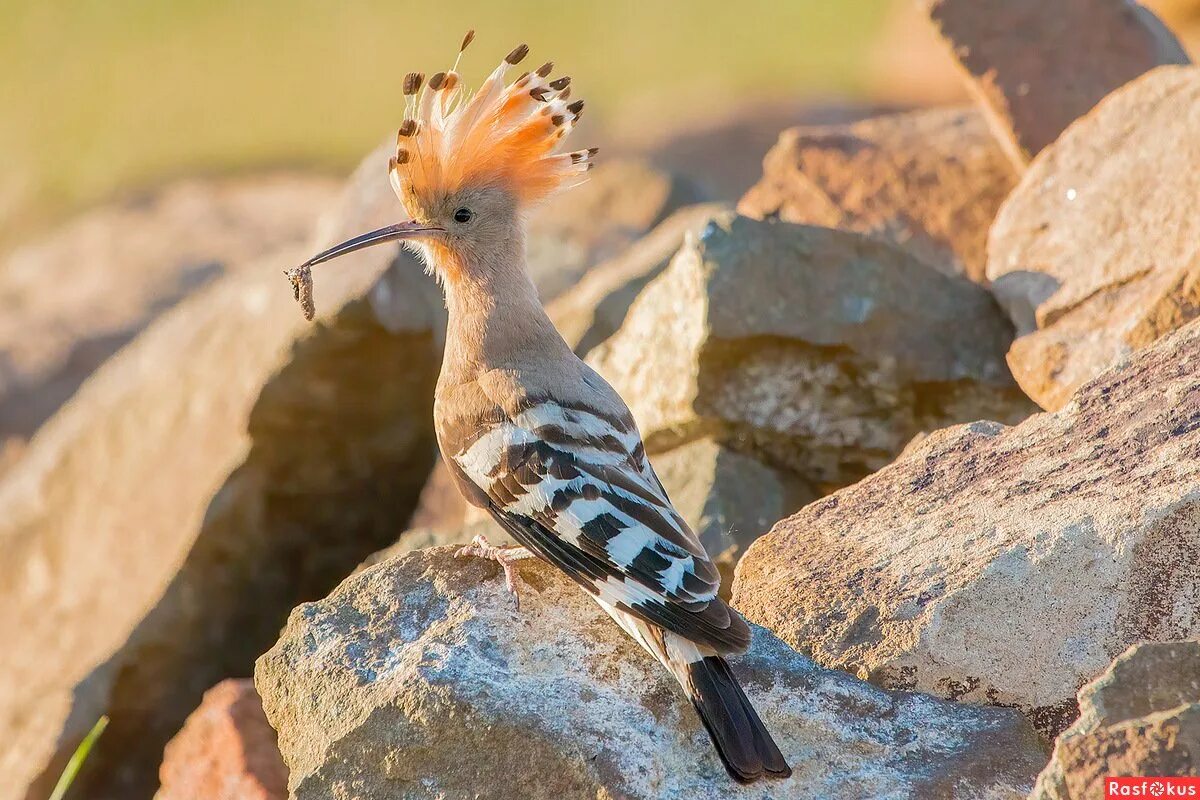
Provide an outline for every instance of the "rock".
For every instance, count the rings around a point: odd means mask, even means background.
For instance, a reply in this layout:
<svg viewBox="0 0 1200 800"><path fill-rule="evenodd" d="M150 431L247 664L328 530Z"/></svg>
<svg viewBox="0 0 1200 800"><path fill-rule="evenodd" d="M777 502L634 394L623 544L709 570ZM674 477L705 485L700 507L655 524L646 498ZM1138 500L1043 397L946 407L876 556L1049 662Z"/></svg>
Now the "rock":
<svg viewBox="0 0 1200 800"><path fill-rule="evenodd" d="M725 204L702 204L678 210L648 234L614 258L589 270L574 286L547 305L547 312L567 343L582 357L611 336L620 328L633 301L645 286L665 269L671 258L683 244L687 234L699 234L712 219L728 219L734 212Z"/></svg>
<svg viewBox="0 0 1200 800"><path fill-rule="evenodd" d="M256 263L258 257L307 242L318 214L335 198L338 183L330 178L301 175L272 175L230 180L182 180L145 195L99 207L0 258L0 414L0 443L10 437L27 438L72 395L91 372L157 317L195 291L227 273Z"/></svg>
<svg viewBox="0 0 1200 800"><path fill-rule="evenodd" d="M889 688L925 691L957 700L1015 706L1025 711L1040 730L1052 737L1076 718L1075 692L1132 643L1200 636L1195 604L1200 588L1200 435L1200 324L1191 324L1086 385L1060 412L1039 414L1013 428L983 421L938 431L913 446L903 458L859 483L807 506L755 542L738 565L732 600L750 618L827 667L845 669Z"/></svg>
<svg viewBox="0 0 1200 800"><path fill-rule="evenodd" d="M696 186L640 159L601 160L583 185L556 197L531 217L528 235L528 261L530 273L544 302L548 302L570 288L593 266L614 257L681 207L707 199Z"/></svg>
<svg viewBox="0 0 1200 800"><path fill-rule="evenodd" d="M1050 764L1042 771L1030 800L1083 800L1104 795L1107 776L1200 776L1200 641L1141 643L1128 648L1102 675L1079 691L1080 719L1058 738ZM1143 796L1162 796L1148 787Z"/></svg>
<svg viewBox="0 0 1200 800"><path fill-rule="evenodd" d="M762 630L756 630L752 650L733 665L795 771L794 778L737 789L721 767L702 728L672 679L567 578L548 566L529 560L518 566L525 593L518 613L491 562L454 558L450 547L390 559L349 578L327 599L295 609L277 645L259 659L254 677L289 770L294 798L474 797L570 800L574 798L801 798L922 797L1023 798L1045 758L1035 735L1013 711L955 705L919 695L886 693L843 674L821 669Z"/></svg>
<svg viewBox="0 0 1200 800"><path fill-rule="evenodd" d="M954 422L988 417L1017 422L1033 408L1012 382L1002 358L1012 331L986 290L963 279L943 275L896 248L853 232L736 218L725 224L713 223L680 250L666 270L646 287L633 305L621 330L587 358L629 403L652 455L704 435L821 485L843 486L888 463L916 433Z"/></svg>
<svg viewBox="0 0 1200 800"><path fill-rule="evenodd" d="M776 522L818 496L815 490L794 474L767 466L754 459L731 450L709 439L699 439L650 458L676 509L693 529L722 573L722 591L727 598L736 561L751 542ZM485 535L492 544L515 543L483 510L467 506L453 485L448 471L440 461L422 493L421 501L428 504L426 512L415 514L410 528L394 546L370 558L366 564L377 563L381 558L433 546L468 543L477 534Z"/></svg>
<svg viewBox="0 0 1200 800"><path fill-rule="evenodd" d="M1019 169L1110 92L1159 65L1190 63L1187 54L1169 30L1148 10L1132 0L1061 0L1051 3L1034 0L1009 0L984 6L971 0L921 0L944 42L961 63L968 87L987 113L994 131Z"/></svg>
<svg viewBox="0 0 1200 800"><path fill-rule="evenodd" d="M275 731L271 728L262 710L261 701L249 679L228 679L206 692L199 708L189 716L183 728L166 746L163 763L159 771L161 786L154 800L284 800L287 796L287 771L278 749Z"/></svg>
<svg viewBox="0 0 1200 800"><path fill-rule="evenodd" d="M1200 194L1200 143L1190 134L1200 123L1200 67L1164 67L1147 74L1111 95L1038 157L1000 211L989 239L988 276L998 299L1008 311L1021 335L1008 356L1015 377L1031 397L1050 410L1061 407L1076 388L1125 356L1197 316L1195 241L1200 237L1200 220L1180 198Z"/></svg>
<svg viewBox="0 0 1200 800"><path fill-rule="evenodd" d="M211 686L225 677L248 674L253 661L275 638L288 610L303 600L321 596L368 554L389 543L408 518L433 459L432 392L439 364L440 293L414 260L393 247L364 251L316 273L319 322L305 323L280 272L312 252L307 247L238 268L164 314L96 372L39 432L0 484L0 642L0 798L45 797L66 756L101 712L112 718L79 780L80 795L97 800L150 796L164 745ZM398 204L383 178L386 153L379 151L352 182L340 207L318 239L325 241L393 219Z"/></svg>
<svg viewBox="0 0 1200 800"><path fill-rule="evenodd" d="M919 259L945 273L984 281L987 233L998 208L1016 182L1016 174L979 111L951 107L882 116L847 125L791 129L784 132L764 160L763 177L739 202L738 212L757 219L778 218L785 221L858 231L903 247Z"/></svg>
<svg viewBox="0 0 1200 800"><path fill-rule="evenodd" d="M1148 274L1126 285L1109 289L1084 302L1045 328L1015 339L1008 355L1008 361L1015 377L1027 394L1048 410L1060 409L1079 387L1121 359L1195 318L1200 312L1200 265L1190 265L1162 274Z"/></svg>

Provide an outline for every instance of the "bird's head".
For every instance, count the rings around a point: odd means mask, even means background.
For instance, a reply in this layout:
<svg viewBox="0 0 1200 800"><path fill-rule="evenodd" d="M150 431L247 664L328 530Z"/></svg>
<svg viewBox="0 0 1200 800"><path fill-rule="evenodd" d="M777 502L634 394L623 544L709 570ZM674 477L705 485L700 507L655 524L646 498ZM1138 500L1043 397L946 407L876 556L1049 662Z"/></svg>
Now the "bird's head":
<svg viewBox="0 0 1200 800"><path fill-rule="evenodd" d="M425 79L423 73L409 73L403 83L406 113L397 138L397 149L388 166L391 183L410 219L348 240L312 258L301 269L365 247L399 239L418 246L442 281L454 282L492 255L522 245L521 212L558 190L578 182L591 165L596 149L558 153L583 111L583 101L570 99L570 77L553 78L550 62L509 82L507 73L529 55L524 44L509 53L473 94L466 92L456 66ZM474 37L471 31L463 40L459 57Z"/></svg>

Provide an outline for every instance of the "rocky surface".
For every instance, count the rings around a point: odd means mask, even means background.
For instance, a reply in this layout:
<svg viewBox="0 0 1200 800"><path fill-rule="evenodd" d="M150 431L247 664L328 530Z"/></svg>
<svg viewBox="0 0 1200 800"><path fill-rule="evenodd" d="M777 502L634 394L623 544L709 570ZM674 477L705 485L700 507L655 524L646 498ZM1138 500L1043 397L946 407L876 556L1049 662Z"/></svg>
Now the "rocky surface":
<svg viewBox="0 0 1200 800"><path fill-rule="evenodd" d="M1057 734L1076 717L1075 692L1132 643L1200 636L1195 606L1200 581L1200 324L1191 324L1082 388L1060 412L1039 414L1014 427L983 421L936 432L912 446L900 460L861 482L806 507L754 543L738 565L732 599L746 615L826 666L845 669L889 687L926 691L958 700L1018 706L1044 733Z"/></svg>
<svg viewBox="0 0 1200 800"><path fill-rule="evenodd" d="M1058 738L1050 765L1041 774L1030 800L1086 800L1104 795L1106 776L1200 776L1200 643L1195 640L1136 644L1116 659L1106 671L1079 692L1080 719ZM1165 796L1149 787L1141 796Z"/></svg>
<svg viewBox="0 0 1200 800"><path fill-rule="evenodd" d="M708 199L703 192L690 182L639 159L627 158L602 161L583 184L558 196L530 217L528 235L528 262L531 276L543 300L548 302L570 288L592 267L614 257L681 207Z"/></svg>
<svg viewBox="0 0 1200 800"><path fill-rule="evenodd" d="M577 354L582 357L606 340L621 327L632 303L645 286L665 269L671 258L683 244L688 234L698 235L712 219L729 219L734 213L729 206L722 204L703 204L687 207L678 211L616 257L592 268L571 288L547 305L547 311L560 333Z"/></svg>
<svg viewBox="0 0 1200 800"><path fill-rule="evenodd" d="M262 710L261 701L250 679L228 679L206 692L199 708L189 716L181 731L167 744L159 773L161 784L154 800L284 800L287 796L287 770L279 753L275 731L270 726Z"/></svg>
<svg viewBox="0 0 1200 800"><path fill-rule="evenodd" d="M970 90L987 114L995 132L1018 169L1058 137L1064 129L1112 91L1158 65L1190 63L1182 45L1152 13L1133 0L1060 0L1051 4L1037 0L1011 0L983 5L969 0L917 0L924 5L945 44L958 58Z"/></svg>
<svg viewBox="0 0 1200 800"><path fill-rule="evenodd" d="M257 661L255 680L290 771L290 787L295 799L471 796L477 798L703 798L1024 797L1045 757L1031 729L1012 711L961 706L918 695L887 693L846 675L817 667L763 630L756 630L753 648L734 667L795 771L792 779L740 788L725 775L699 722L671 678L570 581L546 565L527 560L519 568L525 594L518 613L489 561L453 558L448 547L390 559L348 579L327 599L295 609L278 644Z"/></svg>
<svg viewBox="0 0 1200 800"><path fill-rule="evenodd" d="M0 404L0 446L8 438L26 439L70 396L93 370L159 315L201 287L234 270L254 264L259 256L307 242L318 214L335 198L339 183L331 178L280 174L232 180L184 180L155 191L98 208L0 258Z"/></svg>
<svg viewBox="0 0 1200 800"><path fill-rule="evenodd" d="M982 281L985 272L987 231L1002 201L1016 183L1016 172L991 133L982 113L973 109L949 108L881 116L848 125L788 129L764 159L763 178L740 200L738 212L757 219L767 218L858 231L901 246L920 259L943 272Z"/></svg>
<svg viewBox="0 0 1200 800"><path fill-rule="evenodd" d="M1200 141L1188 134L1200 125L1200 67L1163 67L1142 77L1110 96L1038 157L998 214L989 242L988 274L997 297L1009 312L1021 335L1008 357L1014 374L1026 392L1048 410L1060 407L1077 387L1120 359L1200 314L1195 241L1200 240L1200 219L1183 199L1200 195Z"/></svg>
<svg viewBox="0 0 1200 800"><path fill-rule="evenodd" d="M892 246L854 233L738 217L724 224L714 222L681 249L664 272L647 286L630 310L622 329L587 358L629 403L652 455L704 435L820 484L845 485L888 463L917 432L977 418L1023 419L1033 407L1015 386L1002 359L1012 331L988 293L965 279L946 276Z"/></svg>
<svg viewBox="0 0 1200 800"><path fill-rule="evenodd" d="M280 271L308 254L308 247L239 268L166 313L90 378L73 399L44 426L0 485L0 640L7 644L0 652L0 798L44 797L79 738L104 711L113 720L88 761L80 792L96 800L149 796L164 745L210 686L230 675L246 675L295 603L324 594L369 553L392 541L409 514L432 461L431 396L440 356L437 340L442 300L414 260L384 247L354 255L316 274L320 317L314 326L304 322ZM325 241L394 218L396 204L376 158L371 158L318 239Z"/></svg>

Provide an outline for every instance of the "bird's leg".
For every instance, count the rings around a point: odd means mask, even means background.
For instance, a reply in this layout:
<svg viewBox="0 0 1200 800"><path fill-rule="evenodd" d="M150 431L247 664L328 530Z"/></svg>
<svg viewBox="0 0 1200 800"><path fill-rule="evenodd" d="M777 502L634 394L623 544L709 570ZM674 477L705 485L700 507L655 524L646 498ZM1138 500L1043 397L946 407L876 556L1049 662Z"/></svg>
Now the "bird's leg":
<svg viewBox="0 0 1200 800"><path fill-rule="evenodd" d="M533 557L533 553L524 547L518 546L492 546L483 535L476 535L470 543L457 551L456 557L475 556L494 561L499 564L503 571L506 588L513 595L518 611L520 606L520 599L517 587L517 575L514 566L516 562Z"/></svg>

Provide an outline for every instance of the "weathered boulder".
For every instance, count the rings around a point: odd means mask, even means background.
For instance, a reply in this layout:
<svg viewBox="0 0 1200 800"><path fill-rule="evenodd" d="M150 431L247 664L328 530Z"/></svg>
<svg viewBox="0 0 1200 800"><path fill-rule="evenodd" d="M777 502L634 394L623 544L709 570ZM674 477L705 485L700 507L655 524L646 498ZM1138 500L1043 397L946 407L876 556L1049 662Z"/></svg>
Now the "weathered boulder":
<svg viewBox="0 0 1200 800"><path fill-rule="evenodd" d="M277 739L263 712L260 699L249 679L228 679L206 692L199 708L189 716L182 729L167 745L159 772L161 785L154 800L284 800L287 796L287 769L278 750Z"/></svg>
<svg viewBox="0 0 1200 800"><path fill-rule="evenodd" d="M636 645L571 581L547 565L528 560L519 566L524 599L518 612L491 562L454 558L452 548L438 548L387 560L349 578L327 599L295 609L277 645L258 660L254 679L290 770L290 789L297 800L454 797L570 800L574 798L704 798L1023 797L1046 759L1034 734L1015 712L950 704L921 695L891 694L840 673L819 668L763 630L756 630L753 648L733 666L795 771L792 779L740 788L725 774L697 718L668 674Z"/></svg>
<svg viewBox="0 0 1200 800"><path fill-rule="evenodd" d="M739 201L738 212L757 219L776 218L791 222L858 231L903 247L921 260L943 272L982 281L985 269L987 232L1002 201L1016 183L1016 172L991 133L982 113L973 109L949 108L880 116L849 125L787 129L764 159L762 179Z"/></svg>
<svg viewBox="0 0 1200 800"><path fill-rule="evenodd" d="M989 240L988 274L995 294L1015 322L1020 336L1008 356L1014 375L1029 395L1047 409L1059 408L1076 388L1126 355L1200 314L1197 286L1196 241L1200 240L1200 221L1187 199L1200 195L1200 142L1191 134L1200 124L1200 67L1164 67L1143 76L1107 98L1037 158L998 215Z"/></svg>
<svg viewBox="0 0 1200 800"><path fill-rule="evenodd" d="M0 258L0 393L0 445L9 437L25 439L66 400L95 368L158 316L191 293L224 274L255 263L260 256L307 242L318 214L336 197L338 182L325 176L275 175L229 180L183 180L142 196L101 206Z"/></svg>
<svg viewBox="0 0 1200 800"><path fill-rule="evenodd" d="M1013 0L983 4L969 0L920 0L948 49L959 59L968 87L987 114L994 131L1019 169L1066 128L1112 91L1145 72L1163 64L1189 64L1188 56L1178 41L1152 13L1133 0Z"/></svg>
<svg viewBox="0 0 1200 800"><path fill-rule="evenodd" d="M711 219L728 219L734 213L729 206L722 204L701 204L680 209L616 257L592 268L572 287L547 305L547 312L567 343L582 357L606 340L621 327L632 303L645 286L664 270L689 233L698 235Z"/></svg>
<svg viewBox="0 0 1200 800"><path fill-rule="evenodd" d="M817 484L845 485L888 463L917 432L979 417L1020 421L1033 407L1013 383L1003 359L1012 330L986 290L964 279L944 275L891 245L851 232L739 218L709 223L702 236L689 239L664 272L639 295L620 330L587 358L629 403L652 455L704 435L792 471Z"/></svg>
<svg viewBox="0 0 1200 800"><path fill-rule="evenodd" d="M1133 642L1200 636L1200 441L1200 324L1191 324L1084 387L1060 412L1039 414L1013 428L983 421L935 432L910 448L903 458L865 480L810 505L757 540L738 564L732 599L749 617L826 666L845 669L888 687L925 691L958 700L1011 705L1025 710L1041 731L1054 735L1076 718L1075 692Z"/></svg>
<svg viewBox="0 0 1200 800"><path fill-rule="evenodd" d="M1104 796L1107 776L1200 776L1200 641L1174 641L1136 644L1117 658L1103 674L1079 692L1080 719L1058 738L1050 764L1042 771L1030 800L1087 800ZM1141 796L1155 797L1164 795L1148 787Z"/></svg>
<svg viewBox="0 0 1200 800"><path fill-rule="evenodd" d="M366 555L391 541L407 519L433 457L431 395L439 364L438 326L442 308L438 290L411 258L385 248L365 251L317 273L320 318L314 326L303 321L281 271L310 253L308 247L238 269L166 313L99 370L40 431L0 486L0 705L0 798L45 797L66 755L102 712L112 718L79 780L89 799L149 796L164 745L211 685L228 676L248 674L252 660L271 643L291 606L326 592ZM322 242L394 217L397 205L375 157L354 180L338 213L326 224Z"/></svg>
<svg viewBox="0 0 1200 800"><path fill-rule="evenodd" d="M544 302L548 302L570 288L592 267L614 257L681 207L708 199L694 184L639 159L601 160L582 185L560 195L531 216L527 248L530 273Z"/></svg>
<svg viewBox="0 0 1200 800"><path fill-rule="evenodd" d="M791 472L775 469L708 439L699 439L649 458L677 510L692 527L722 573L722 591L727 598L736 561L754 539L768 530L774 523L818 496L815 490ZM397 554L438 545L464 544L480 533L493 544L515 543L483 510L467 506L452 483L449 472L440 461L423 490L411 527L387 553Z"/></svg>

